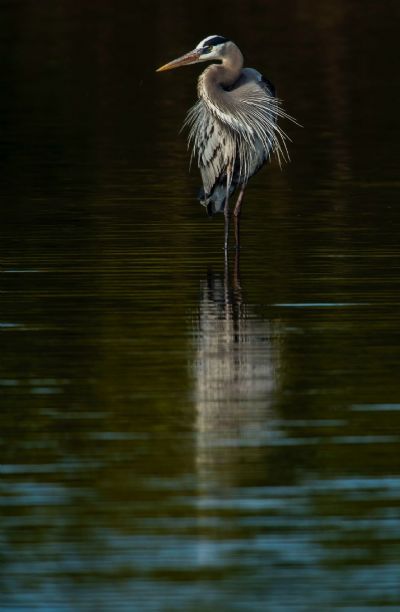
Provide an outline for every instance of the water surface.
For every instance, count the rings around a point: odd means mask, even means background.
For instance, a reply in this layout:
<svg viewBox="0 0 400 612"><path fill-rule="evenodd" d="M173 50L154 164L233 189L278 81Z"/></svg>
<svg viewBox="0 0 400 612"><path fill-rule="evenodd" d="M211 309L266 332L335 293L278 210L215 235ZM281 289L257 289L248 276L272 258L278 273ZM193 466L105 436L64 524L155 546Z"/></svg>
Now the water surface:
<svg viewBox="0 0 400 612"><path fill-rule="evenodd" d="M46 2L5 3L0 48L4 62L0 136L2 211L0 252L1 536L0 609L27 610L340 610L398 608L400 600L400 387L399 186L396 133L396 81L393 77L396 3L337 2L330 8L315 2L262 3L206 4L195 18L181 2L156 3L151 15L144 3L99 3L88 8ZM290 127L292 163L282 170L274 163L254 178L244 204L242 253L223 261L223 218L207 219L194 198L199 182L195 169L189 174L185 138L177 133L195 94L196 67L156 76L153 68L184 52L209 33L229 35L240 44L248 61L275 82L288 110L305 128Z"/></svg>

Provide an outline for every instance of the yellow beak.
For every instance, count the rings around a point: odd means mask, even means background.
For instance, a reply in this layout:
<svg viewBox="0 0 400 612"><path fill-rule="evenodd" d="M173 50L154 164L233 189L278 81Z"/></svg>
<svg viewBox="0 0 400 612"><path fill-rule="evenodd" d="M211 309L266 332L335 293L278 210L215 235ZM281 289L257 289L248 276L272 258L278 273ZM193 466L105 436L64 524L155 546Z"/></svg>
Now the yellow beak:
<svg viewBox="0 0 400 612"><path fill-rule="evenodd" d="M201 54L199 50L194 50L162 66L155 71L160 72L170 70L186 65L192 64L198 62Z"/></svg>

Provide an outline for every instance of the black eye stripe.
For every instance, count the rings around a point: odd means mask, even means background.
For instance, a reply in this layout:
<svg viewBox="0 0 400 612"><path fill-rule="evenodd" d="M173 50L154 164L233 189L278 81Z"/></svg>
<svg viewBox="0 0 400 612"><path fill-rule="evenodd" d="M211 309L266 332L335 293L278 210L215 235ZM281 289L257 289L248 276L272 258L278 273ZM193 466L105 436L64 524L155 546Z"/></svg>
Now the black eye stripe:
<svg viewBox="0 0 400 612"><path fill-rule="evenodd" d="M229 40L221 36L217 36L210 38L206 41L208 47L209 45L213 46L224 43L228 41Z"/></svg>

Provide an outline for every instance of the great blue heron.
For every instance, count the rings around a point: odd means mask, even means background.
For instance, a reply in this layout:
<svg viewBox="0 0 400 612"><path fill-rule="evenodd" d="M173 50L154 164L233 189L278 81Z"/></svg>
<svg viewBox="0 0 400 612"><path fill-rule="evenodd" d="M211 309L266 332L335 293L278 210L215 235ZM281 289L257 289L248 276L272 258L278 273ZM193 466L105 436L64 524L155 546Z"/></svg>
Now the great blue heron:
<svg viewBox="0 0 400 612"><path fill-rule="evenodd" d="M198 101L189 111L185 124L189 129L189 141L192 145L192 156L197 156L203 184L198 199L206 207L209 215L219 212L225 212L225 232L224 249L228 250L229 224L229 197L239 186L239 193L234 210L235 246L239 249L239 224L244 192L248 181L274 152L280 161L288 159L286 143L288 137L277 125L278 116L294 120L282 110L281 102L275 97L275 87L255 69L243 67L243 55L235 43L221 36L212 35L201 41L194 50L158 68L157 72L169 70L185 65L208 61L221 62L207 67L198 80Z"/></svg>

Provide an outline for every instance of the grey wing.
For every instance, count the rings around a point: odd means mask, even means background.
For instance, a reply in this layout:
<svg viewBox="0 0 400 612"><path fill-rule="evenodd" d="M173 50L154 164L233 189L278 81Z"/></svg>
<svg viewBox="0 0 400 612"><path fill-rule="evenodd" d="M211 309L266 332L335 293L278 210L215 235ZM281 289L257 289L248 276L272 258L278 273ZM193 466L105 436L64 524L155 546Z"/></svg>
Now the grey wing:
<svg viewBox="0 0 400 612"><path fill-rule="evenodd" d="M264 150L266 158L272 153L276 154L279 161L288 159L288 154L286 146L287 135L283 131L278 125L278 117L284 117L293 121L293 119L282 110L281 102L276 96L275 88L272 83L256 70L251 68L246 68L242 70L242 75L235 85L236 94L251 126L253 131Z"/></svg>
<svg viewBox="0 0 400 612"><path fill-rule="evenodd" d="M250 85L251 89L255 90L260 89L263 94L271 98L276 98L276 89L272 82L255 69L253 68L243 68L241 76L237 83L238 88L245 86L245 87Z"/></svg>

